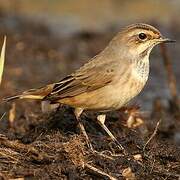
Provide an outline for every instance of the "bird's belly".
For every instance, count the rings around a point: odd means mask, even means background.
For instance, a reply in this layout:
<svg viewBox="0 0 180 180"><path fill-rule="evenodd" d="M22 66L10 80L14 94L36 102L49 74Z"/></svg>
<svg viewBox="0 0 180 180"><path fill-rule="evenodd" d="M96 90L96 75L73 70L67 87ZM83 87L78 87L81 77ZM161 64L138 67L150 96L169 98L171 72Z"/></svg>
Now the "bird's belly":
<svg viewBox="0 0 180 180"><path fill-rule="evenodd" d="M112 105L114 109L118 109L125 105L127 103L139 94L142 90L146 82L143 82L135 79L131 79L129 80L122 86L118 90L118 86L117 88L115 97L117 97L112 100L114 100L114 104Z"/></svg>
<svg viewBox="0 0 180 180"><path fill-rule="evenodd" d="M145 84L145 82L144 82L130 78L129 80L123 82L121 81L117 82L114 84L108 85L104 87L97 90L81 94L77 96L72 97L63 99L62 98L61 103L67 104L74 107L80 107L84 109L106 111L115 110L120 108L137 95L143 88Z"/></svg>

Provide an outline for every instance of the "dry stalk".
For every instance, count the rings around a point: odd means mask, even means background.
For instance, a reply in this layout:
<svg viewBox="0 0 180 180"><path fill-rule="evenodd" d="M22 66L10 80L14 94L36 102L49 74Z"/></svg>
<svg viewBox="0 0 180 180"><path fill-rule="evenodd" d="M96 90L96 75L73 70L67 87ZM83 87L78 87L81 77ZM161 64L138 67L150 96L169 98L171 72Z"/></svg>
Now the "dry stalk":
<svg viewBox="0 0 180 180"><path fill-rule="evenodd" d="M104 178L107 178L111 180L116 180L118 179L112 176L97 168L88 164L87 162L85 165L85 166L89 172Z"/></svg>
<svg viewBox="0 0 180 180"><path fill-rule="evenodd" d="M144 152L146 147L155 136L156 134L161 121L161 118L157 123L153 133L145 144L143 148L143 150Z"/></svg>
<svg viewBox="0 0 180 180"><path fill-rule="evenodd" d="M167 73L167 77L169 89L172 97L173 102L176 104L177 104L177 98L178 100L177 91L177 85L175 76L173 71L172 64L172 60L170 58L166 47L165 44L161 44L161 52L163 59L164 65Z"/></svg>

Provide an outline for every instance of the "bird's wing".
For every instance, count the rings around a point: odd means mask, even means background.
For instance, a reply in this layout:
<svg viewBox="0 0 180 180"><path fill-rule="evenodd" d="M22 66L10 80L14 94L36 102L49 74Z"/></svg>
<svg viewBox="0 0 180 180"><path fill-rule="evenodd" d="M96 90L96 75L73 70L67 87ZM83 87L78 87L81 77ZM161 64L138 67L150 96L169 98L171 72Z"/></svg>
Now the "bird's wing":
<svg viewBox="0 0 180 180"><path fill-rule="evenodd" d="M87 63L74 73L66 77L59 82L55 84L53 89L51 93L44 98L46 100L55 101L63 98L76 96L85 92L88 92L101 88L106 85L112 82L116 74L115 72L117 68L117 63L115 62L106 61L106 62L100 60L95 63L96 62L91 61Z"/></svg>

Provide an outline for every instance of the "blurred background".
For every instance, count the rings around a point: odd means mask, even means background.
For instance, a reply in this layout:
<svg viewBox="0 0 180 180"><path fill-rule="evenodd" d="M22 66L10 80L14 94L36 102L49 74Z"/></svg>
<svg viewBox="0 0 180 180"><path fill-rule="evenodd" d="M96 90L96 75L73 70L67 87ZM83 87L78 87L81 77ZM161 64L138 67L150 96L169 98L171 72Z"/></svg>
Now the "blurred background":
<svg viewBox="0 0 180 180"><path fill-rule="evenodd" d="M1 7L10 13L17 13L27 17L44 20L44 22L52 25L52 31L56 30L58 32L66 34L78 31L86 30L91 31L105 31L113 26L116 26L124 24L128 24L136 22L153 22L160 23L164 25L170 26L175 23L176 19L179 15L180 8L180 4L179 0L174 0L170 1L166 0L149 0L145 1L141 0L133 0L135 1L127 0L126 1L120 0L105 0L101 1L91 0L76 0L76 2L73 0L25 0L27 1L19 0L0 0Z"/></svg>
<svg viewBox="0 0 180 180"><path fill-rule="evenodd" d="M176 77L177 95L173 100L169 86L167 72L161 52L160 46L155 47L150 56L151 70L149 80L141 94L133 100L131 104L140 106L140 110L135 106L114 112L108 113L106 124L118 140L130 154L124 157L119 152L97 123L95 113L85 112L81 117L94 148L101 153L92 153L85 145L85 141L78 128L72 109L64 106L57 111L47 115L42 113L40 103L36 101L17 101L3 104L0 99L0 179L37 179L96 179L84 168L87 163L108 173L118 179L122 179L123 172L127 172L127 179L131 179L129 174L138 179L179 179L179 167L180 121L178 94L180 86L180 0L53 0L0 0L0 47L2 46L4 35L7 35L7 42L5 66L0 92L0 98L14 95L31 88L37 88L50 83L56 82L79 67L102 50L121 28L133 23L143 22L156 26L166 37L177 40L175 44L167 44L164 54L169 56L170 64Z"/></svg>
<svg viewBox="0 0 180 180"><path fill-rule="evenodd" d="M105 0L101 1L93 0L28 0L0 0L0 41L6 33L8 37L7 56L5 69L5 73L3 79L3 91L0 95L7 95L17 93L29 88L38 87L48 83L57 81L87 61L91 57L95 55L104 48L112 37L123 27L132 23L143 22L155 25L167 37L178 40L176 44L168 45L168 51L173 62L173 69L177 78L178 89L180 89L179 81L180 73L179 68L180 64L178 52L180 45L179 41L180 37L180 0L149 0L145 1L141 0L136 0L132 1L128 0ZM149 110L152 108L152 103L154 98L159 97L166 103L164 99L168 99L170 95L167 85L166 73L164 69L162 58L158 47L151 53L151 72L149 81L144 91L136 99L136 103L142 105L142 109Z"/></svg>

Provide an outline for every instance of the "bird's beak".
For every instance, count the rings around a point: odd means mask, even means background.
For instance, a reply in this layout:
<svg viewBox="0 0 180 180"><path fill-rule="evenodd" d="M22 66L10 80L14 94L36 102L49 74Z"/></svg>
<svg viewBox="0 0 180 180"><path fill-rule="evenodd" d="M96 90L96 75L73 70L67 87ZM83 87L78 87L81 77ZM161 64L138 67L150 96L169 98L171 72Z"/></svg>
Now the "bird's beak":
<svg viewBox="0 0 180 180"><path fill-rule="evenodd" d="M160 37L162 38L158 39L159 43L172 43L176 42L176 40L172 40L168 38Z"/></svg>

